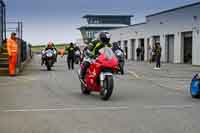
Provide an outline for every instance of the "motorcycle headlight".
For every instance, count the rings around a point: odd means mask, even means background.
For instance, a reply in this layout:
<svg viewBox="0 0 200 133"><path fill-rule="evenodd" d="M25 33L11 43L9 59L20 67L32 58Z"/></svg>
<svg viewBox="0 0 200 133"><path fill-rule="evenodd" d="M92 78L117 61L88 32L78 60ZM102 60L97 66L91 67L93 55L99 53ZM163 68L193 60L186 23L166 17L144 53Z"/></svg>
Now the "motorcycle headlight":
<svg viewBox="0 0 200 133"><path fill-rule="evenodd" d="M120 54L118 51L117 56L121 56L121 52Z"/></svg>
<svg viewBox="0 0 200 133"><path fill-rule="evenodd" d="M52 57L54 55L51 53L47 53L47 57Z"/></svg>
<svg viewBox="0 0 200 133"><path fill-rule="evenodd" d="M118 50L115 52L117 56L122 56L123 53L120 51Z"/></svg>

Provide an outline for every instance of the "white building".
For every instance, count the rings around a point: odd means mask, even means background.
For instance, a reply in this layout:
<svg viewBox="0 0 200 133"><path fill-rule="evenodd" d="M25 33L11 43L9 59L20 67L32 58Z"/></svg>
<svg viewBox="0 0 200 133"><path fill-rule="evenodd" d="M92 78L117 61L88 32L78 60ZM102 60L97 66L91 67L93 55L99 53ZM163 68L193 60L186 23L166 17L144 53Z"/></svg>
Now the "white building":
<svg viewBox="0 0 200 133"><path fill-rule="evenodd" d="M136 60L136 49L139 47L144 47L145 53L143 57L145 61L149 59L149 54L148 47L153 45L157 42L161 43L162 49L162 61L172 63L191 63L194 65L200 65L200 2L184 6L150 15L146 17L146 22L144 23L136 24L128 27L112 30L110 32L112 35L111 42L119 42L124 49L127 49L128 53L128 59Z"/></svg>

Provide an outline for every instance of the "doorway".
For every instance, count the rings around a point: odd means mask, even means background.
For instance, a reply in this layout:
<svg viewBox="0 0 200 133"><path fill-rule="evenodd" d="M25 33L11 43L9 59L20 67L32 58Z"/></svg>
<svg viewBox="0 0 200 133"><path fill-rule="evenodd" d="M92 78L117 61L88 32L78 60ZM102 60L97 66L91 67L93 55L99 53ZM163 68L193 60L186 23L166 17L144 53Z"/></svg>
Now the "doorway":
<svg viewBox="0 0 200 133"><path fill-rule="evenodd" d="M181 34L184 36L182 36L183 38L183 50L184 56L183 55L184 60L184 63L188 64L192 64L192 45L193 47L192 42L192 38L193 40L192 36L192 32L186 32Z"/></svg>
<svg viewBox="0 0 200 133"><path fill-rule="evenodd" d="M131 60L135 60L135 39L132 39L131 42L131 52L132 50L131 55Z"/></svg>
<svg viewBox="0 0 200 133"><path fill-rule="evenodd" d="M141 61L144 61L145 53L145 48L144 39L139 39L139 47L141 50L140 57L141 55Z"/></svg>
<svg viewBox="0 0 200 133"><path fill-rule="evenodd" d="M128 41L126 39L124 42L124 49L126 61L128 58Z"/></svg>
<svg viewBox="0 0 200 133"><path fill-rule="evenodd" d="M147 38L147 61L150 61L151 59L152 48L150 44L150 40L151 39Z"/></svg>
<svg viewBox="0 0 200 133"><path fill-rule="evenodd" d="M167 63L174 63L174 44L175 38L174 40L175 36L173 35L167 35L166 38L166 59Z"/></svg>

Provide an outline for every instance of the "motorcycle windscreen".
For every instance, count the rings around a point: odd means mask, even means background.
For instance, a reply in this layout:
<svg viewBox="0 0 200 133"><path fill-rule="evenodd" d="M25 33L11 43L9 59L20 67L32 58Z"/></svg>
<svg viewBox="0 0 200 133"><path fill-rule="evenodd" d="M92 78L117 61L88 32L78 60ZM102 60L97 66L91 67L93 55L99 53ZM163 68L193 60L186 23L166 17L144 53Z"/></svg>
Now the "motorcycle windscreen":
<svg viewBox="0 0 200 133"><path fill-rule="evenodd" d="M47 58L48 57L52 57L54 55L54 51L50 50L47 50L46 53Z"/></svg>
<svg viewBox="0 0 200 133"><path fill-rule="evenodd" d="M110 60L115 56L115 55L112 50L111 48L106 47L101 49L100 48L99 53L105 56L105 59Z"/></svg>
<svg viewBox="0 0 200 133"><path fill-rule="evenodd" d="M103 48L99 50L100 55L98 59L98 60L103 63L106 67L113 68L118 65L118 61L116 57L111 48L107 47Z"/></svg>

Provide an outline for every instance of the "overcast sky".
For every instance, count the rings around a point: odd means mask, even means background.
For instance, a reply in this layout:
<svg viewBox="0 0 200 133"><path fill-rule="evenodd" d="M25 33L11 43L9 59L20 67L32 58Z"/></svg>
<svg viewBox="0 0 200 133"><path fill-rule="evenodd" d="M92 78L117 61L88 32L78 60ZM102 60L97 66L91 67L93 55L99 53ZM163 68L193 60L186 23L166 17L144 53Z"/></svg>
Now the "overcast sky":
<svg viewBox="0 0 200 133"><path fill-rule="evenodd" d="M22 20L24 23L24 39L34 44L46 43L49 41L53 41L56 43L66 42L73 41L81 37L80 33L77 29L81 24L85 24L81 17L86 14L131 14L135 16L133 23L144 21L144 17L149 14L158 12L164 10L169 9L188 4L196 2L200 0L4 0L7 5L7 18L9 21Z"/></svg>

